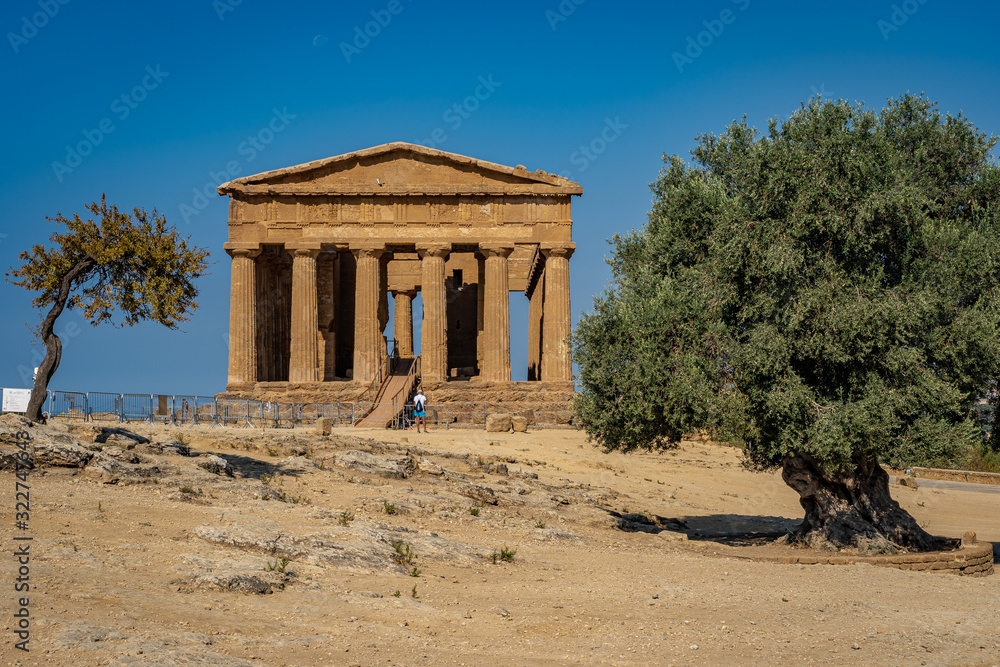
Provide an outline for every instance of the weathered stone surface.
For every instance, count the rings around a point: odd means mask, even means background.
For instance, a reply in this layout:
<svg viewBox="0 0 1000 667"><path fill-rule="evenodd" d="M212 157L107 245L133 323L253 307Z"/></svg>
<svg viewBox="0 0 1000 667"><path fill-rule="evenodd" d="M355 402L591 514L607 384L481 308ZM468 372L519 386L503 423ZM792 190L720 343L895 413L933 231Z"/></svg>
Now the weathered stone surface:
<svg viewBox="0 0 1000 667"><path fill-rule="evenodd" d="M141 459L134 451L125 450L117 446L113 445L111 446L106 446L101 449L101 454L108 457L116 459L123 462L133 464L140 463Z"/></svg>
<svg viewBox="0 0 1000 667"><path fill-rule="evenodd" d="M898 479L898 485L904 486L915 489L920 487L916 480L910 477L904 476L900 476Z"/></svg>
<svg viewBox="0 0 1000 667"><path fill-rule="evenodd" d="M323 417L316 420L315 426L314 430L316 434L321 435L330 435L332 427L331 419Z"/></svg>
<svg viewBox="0 0 1000 667"><path fill-rule="evenodd" d="M401 479L405 478L416 470L416 465L411 457L406 456L394 457L381 456L357 450L351 450L338 453L326 459L327 461L331 460L338 466L349 468L362 472L387 477Z"/></svg>
<svg viewBox="0 0 1000 667"><path fill-rule="evenodd" d="M486 431L496 433L509 432L512 427L512 418L510 414L506 413L499 413L495 414L489 414L486 418Z"/></svg>
<svg viewBox="0 0 1000 667"><path fill-rule="evenodd" d="M61 438L56 436L51 440L33 440L33 460L36 466L41 465L68 467L85 467L94 457L94 453L75 443L72 438L65 436Z"/></svg>
<svg viewBox="0 0 1000 667"><path fill-rule="evenodd" d="M209 454L200 458L197 464L200 468L204 469L214 474L232 475L233 471L229 461L222 457L213 454Z"/></svg>
<svg viewBox="0 0 1000 667"><path fill-rule="evenodd" d="M256 575L229 573L211 573L197 577L194 584L199 587L250 594L269 594L273 592L272 585L261 577Z"/></svg>
<svg viewBox="0 0 1000 667"><path fill-rule="evenodd" d="M419 460L417 465L419 470L435 476L440 476L444 474L444 470L441 466L426 458L423 458Z"/></svg>
<svg viewBox="0 0 1000 667"><path fill-rule="evenodd" d="M156 463L147 465L143 464L136 465L122 462L116 459L99 454L95 454L84 470L84 475L89 478L107 484L116 484L120 482L131 483L143 482L161 477L167 474L176 473L176 469L171 466Z"/></svg>
<svg viewBox="0 0 1000 667"><path fill-rule="evenodd" d="M490 487L483 485L467 484L459 487L456 491L462 495L487 504L493 505L497 505L499 500L495 492Z"/></svg>
<svg viewBox="0 0 1000 667"><path fill-rule="evenodd" d="M488 462L483 468L484 472L500 476L508 476L509 472L506 464L499 462Z"/></svg>
<svg viewBox="0 0 1000 667"><path fill-rule="evenodd" d="M111 444L120 446L125 449L132 449L138 444L145 444L151 442L148 438L132 432L124 428L104 427L96 426L91 428L93 442L101 444Z"/></svg>
<svg viewBox="0 0 1000 667"><path fill-rule="evenodd" d="M512 429L515 432L519 432L523 433L527 431L528 419L523 416L515 415L511 417Z"/></svg>
<svg viewBox="0 0 1000 667"><path fill-rule="evenodd" d="M482 561L488 553L485 549L450 541L433 534L419 533L381 524L366 525L356 522L335 532L290 533L273 524L258 522L251 525L223 526L198 526L191 531L193 535L214 544L277 557L283 556L290 559L289 570L301 561L313 565L340 567L352 571L367 573L377 571L401 573L407 571L393 559L398 554L391 544L397 539L410 544L421 560L431 559L457 563L470 564Z"/></svg>

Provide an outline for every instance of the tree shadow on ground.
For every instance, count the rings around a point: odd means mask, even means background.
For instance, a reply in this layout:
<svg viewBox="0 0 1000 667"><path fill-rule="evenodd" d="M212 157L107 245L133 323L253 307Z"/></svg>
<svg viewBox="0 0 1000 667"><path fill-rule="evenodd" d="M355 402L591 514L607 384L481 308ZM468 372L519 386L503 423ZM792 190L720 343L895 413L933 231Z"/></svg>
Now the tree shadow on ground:
<svg viewBox="0 0 1000 667"><path fill-rule="evenodd" d="M732 514L724 514L666 517L648 513L622 513L606 508L601 508L611 517L616 520L618 529L629 532L645 532L655 534L665 531L683 533L691 541L710 541L731 546L754 546L771 542L793 530L801 523L802 518Z"/></svg>
<svg viewBox="0 0 1000 667"><path fill-rule="evenodd" d="M744 515L740 514L714 514L686 518L688 527L686 531L689 540L715 542L732 546L752 546L773 541L792 531L801 524L802 519L776 516Z"/></svg>
<svg viewBox="0 0 1000 667"><path fill-rule="evenodd" d="M230 453L216 453L215 455L226 460L232 469L234 478L259 478L263 475L272 476L279 473L288 476L297 476L303 472L303 468L266 462L256 458Z"/></svg>
<svg viewBox="0 0 1000 667"><path fill-rule="evenodd" d="M713 541L734 546L746 546L771 541L784 535L802 523L800 518L731 514L723 514L695 516L666 517L649 513L622 513L606 508L600 508L616 521L619 529L629 532L645 532L655 534L666 531L686 534L689 540Z"/></svg>

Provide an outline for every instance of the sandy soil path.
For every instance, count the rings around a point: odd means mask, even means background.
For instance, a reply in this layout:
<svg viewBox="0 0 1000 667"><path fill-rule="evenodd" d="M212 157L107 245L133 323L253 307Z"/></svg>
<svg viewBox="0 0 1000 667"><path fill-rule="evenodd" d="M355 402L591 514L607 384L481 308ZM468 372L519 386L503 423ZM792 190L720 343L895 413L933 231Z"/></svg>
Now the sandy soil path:
<svg viewBox="0 0 1000 667"><path fill-rule="evenodd" d="M800 519L797 499L777 475L746 472L733 448L695 441L663 454L605 454L572 430L540 430L525 434L489 434L479 431L337 431L332 437L259 431L133 426L154 441L132 449L105 444L100 455L123 463L51 468L31 474L31 653L14 650L14 473L0 472L3 502L0 529L9 555L0 560L0 581L5 588L0 665L561 665L565 664L736 665L804 664L861 665L1000 665L1000 629L994 609L1000 596L1000 576L976 578L852 566L793 566L710 556L711 537L731 532L780 531ZM981 540L1000 542L1000 497L967 489L893 487L894 495L930 532L952 537L975 530ZM233 478L201 469L211 452L231 465ZM657 522L643 530L624 530L622 520L641 514ZM72 432L94 446L85 427Z"/></svg>

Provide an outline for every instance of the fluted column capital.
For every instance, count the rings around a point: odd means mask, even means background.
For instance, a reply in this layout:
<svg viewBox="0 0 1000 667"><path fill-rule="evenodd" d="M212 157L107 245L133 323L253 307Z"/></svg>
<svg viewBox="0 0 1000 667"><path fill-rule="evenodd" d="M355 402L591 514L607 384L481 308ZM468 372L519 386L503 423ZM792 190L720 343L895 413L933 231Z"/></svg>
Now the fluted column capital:
<svg viewBox="0 0 1000 667"><path fill-rule="evenodd" d="M364 257L378 259L382 257L386 250L384 245L378 244L355 244L351 243L349 248L356 258L360 259Z"/></svg>
<svg viewBox="0 0 1000 667"><path fill-rule="evenodd" d="M429 257L445 259L451 251L451 243L433 243L431 244L416 244L416 250L419 256L423 259Z"/></svg>
<svg viewBox="0 0 1000 667"><path fill-rule="evenodd" d="M223 246L224 250L233 258L238 257L256 258L261 252L262 249L259 243L225 243Z"/></svg>
<svg viewBox="0 0 1000 667"><path fill-rule="evenodd" d="M515 246L511 244L493 243L482 243L478 246L480 250L486 258L497 257L506 259L513 253Z"/></svg>
<svg viewBox="0 0 1000 667"><path fill-rule="evenodd" d="M569 259L575 251L576 243L543 243L540 247L541 251L546 258L552 257Z"/></svg>

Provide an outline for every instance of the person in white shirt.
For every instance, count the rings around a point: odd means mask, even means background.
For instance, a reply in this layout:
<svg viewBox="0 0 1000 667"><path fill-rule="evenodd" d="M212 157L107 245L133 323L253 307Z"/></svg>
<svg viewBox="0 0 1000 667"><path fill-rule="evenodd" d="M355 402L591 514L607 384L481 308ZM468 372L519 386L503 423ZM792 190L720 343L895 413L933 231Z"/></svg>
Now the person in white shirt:
<svg viewBox="0 0 1000 667"><path fill-rule="evenodd" d="M424 432L428 433L425 418L425 414L426 398L421 389L418 389L415 397L414 398L414 415L417 427L417 431L419 434L421 424L423 424Z"/></svg>

